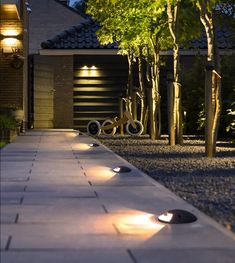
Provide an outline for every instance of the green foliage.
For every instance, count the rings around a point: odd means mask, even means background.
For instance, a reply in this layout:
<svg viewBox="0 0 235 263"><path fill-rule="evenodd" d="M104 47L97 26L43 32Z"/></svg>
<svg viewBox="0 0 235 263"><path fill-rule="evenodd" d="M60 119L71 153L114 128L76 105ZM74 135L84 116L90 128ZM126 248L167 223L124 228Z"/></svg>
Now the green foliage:
<svg viewBox="0 0 235 263"><path fill-rule="evenodd" d="M19 125L19 124L13 117L9 117L4 115L0 115L0 129L12 129L12 130L16 129Z"/></svg>
<svg viewBox="0 0 235 263"><path fill-rule="evenodd" d="M227 113L228 111L227 115L229 124L228 125L226 128L226 131L235 134L235 103L234 101L231 105L231 108L227 109Z"/></svg>
<svg viewBox="0 0 235 263"><path fill-rule="evenodd" d="M0 141L0 149L4 147L4 146L8 143L4 141Z"/></svg>

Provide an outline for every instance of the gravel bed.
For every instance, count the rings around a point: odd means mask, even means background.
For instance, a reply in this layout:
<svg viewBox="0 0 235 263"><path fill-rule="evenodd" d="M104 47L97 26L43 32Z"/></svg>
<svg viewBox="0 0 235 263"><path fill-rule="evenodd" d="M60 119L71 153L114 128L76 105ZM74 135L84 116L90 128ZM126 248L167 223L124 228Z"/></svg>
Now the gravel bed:
<svg viewBox="0 0 235 263"><path fill-rule="evenodd" d="M169 146L167 139L153 141L145 136L137 138L129 137L121 137L119 136L111 137L102 136L98 138L102 143L135 166L146 173L182 198L186 200L193 205L235 233L235 144L231 142L217 142L217 158L206 158L204 152L204 142L201 140L185 140L183 146Z"/></svg>

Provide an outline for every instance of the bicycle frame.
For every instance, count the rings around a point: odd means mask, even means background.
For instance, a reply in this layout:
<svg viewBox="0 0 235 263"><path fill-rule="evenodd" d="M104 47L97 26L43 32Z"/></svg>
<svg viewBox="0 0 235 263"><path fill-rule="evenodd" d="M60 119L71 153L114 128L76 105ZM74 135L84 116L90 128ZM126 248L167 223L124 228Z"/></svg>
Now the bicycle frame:
<svg viewBox="0 0 235 263"><path fill-rule="evenodd" d="M134 129L136 129L136 125L134 121L130 112L129 111L125 111L123 115L125 115L117 121L114 121L112 124L104 126L101 127L101 130L105 130L112 129L112 128L117 127L128 122L129 120Z"/></svg>

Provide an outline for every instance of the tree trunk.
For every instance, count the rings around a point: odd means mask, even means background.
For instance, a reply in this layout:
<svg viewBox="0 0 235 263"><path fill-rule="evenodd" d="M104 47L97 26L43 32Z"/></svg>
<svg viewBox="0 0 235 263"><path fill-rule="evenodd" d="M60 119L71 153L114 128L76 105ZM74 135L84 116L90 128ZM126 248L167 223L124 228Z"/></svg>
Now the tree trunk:
<svg viewBox="0 0 235 263"><path fill-rule="evenodd" d="M216 145L219 123L220 116L221 112L221 87L220 64L220 58L217 47L216 38L214 30L212 11L208 11L208 1L204 0L203 2L199 1L200 19L204 27L206 32L208 49L207 56L207 62L205 84L205 111L206 115L205 132L205 152L207 157L214 157L216 153Z"/></svg>
<svg viewBox="0 0 235 263"><path fill-rule="evenodd" d="M123 99L121 98L119 98L119 114L120 120L123 116ZM122 123L120 126L120 135L123 136L124 134L124 126Z"/></svg>
<svg viewBox="0 0 235 263"><path fill-rule="evenodd" d="M143 125L144 124L145 108L145 85L144 76L143 63L143 59L142 48L140 45L139 50L138 63L138 67L139 80L140 88L139 92L140 102L141 105L140 108L140 121Z"/></svg>
<svg viewBox="0 0 235 263"><path fill-rule="evenodd" d="M158 40L156 36L156 39L150 38L151 42L153 51L153 57L151 71L152 92L151 94L152 98L153 110L153 116L154 124L152 124L156 127L154 128L155 132L155 139L160 137L161 127L161 122L160 105L161 97L159 91L159 85L160 57L159 53Z"/></svg>
<svg viewBox="0 0 235 263"><path fill-rule="evenodd" d="M168 126L169 144L171 146L175 145L175 119L174 121L175 116L174 111L175 113L175 108L174 101L175 103L174 96L174 90L173 79L173 75L169 73L167 76L167 100L168 118Z"/></svg>
<svg viewBox="0 0 235 263"><path fill-rule="evenodd" d="M131 111L133 119L136 120L137 118L137 106L136 95L136 91L134 90L133 83L133 53L132 55L129 51L128 58L128 95L131 99Z"/></svg>
<svg viewBox="0 0 235 263"><path fill-rule="evenodd" d="M173 84L170 89L173 89L170 94L170 101L172 105L170 105L171 109L168 114L173 114L173 116L169 116L169 120L174 123L169 123L169 144L172 145L179 144L183 144L183 139L182 116L181 95L180 72L180 67L179 44L179 2L174 6L172 6L170 1L168 1L167 6L168 24L171 35L173 39L173 58L174 80ZM173 140L173 136L175 137Z"/></svg>
<svg viewBox="0 0 235 263"><path fill-rule="evenodd" d="M147 102L148 116L149 130L150 138L153 140L155 140L155 125L154 112L154 108L153 93L152 95L153 90L151 78L151 65L149 61L148 61L147 65L146 70L147 87ZM147 46L148 58L149 56L149 49Z"/></svg>

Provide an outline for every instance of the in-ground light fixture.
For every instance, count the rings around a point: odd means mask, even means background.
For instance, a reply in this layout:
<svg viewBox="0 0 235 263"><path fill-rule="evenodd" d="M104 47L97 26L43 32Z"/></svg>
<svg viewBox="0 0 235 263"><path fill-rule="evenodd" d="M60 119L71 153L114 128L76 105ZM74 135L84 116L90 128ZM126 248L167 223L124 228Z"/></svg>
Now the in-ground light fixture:
<svg viewBox="0 0 235 263"><path fill-rule="evenodd" d="M131 172L131 169L129 167L123 166L119 166L114 168L113 167L113 171L116 173L126 173Z"/></svg>
<svg viewBox="0 0 235 263"><path fill-rule="evenodd" d="M196 221L197 219L197 217L191 213L185 210L178 209L175 209L167 211L159 216L158 216L157 220L164 223L173 224L179 224L192 223Z"/></svg>
<svg viewBox="0 0 235 263"><path fill-rule="evenodd" d="M91 147L99 147L100 145L96 143L92 143L88 145Z"/></svg>

